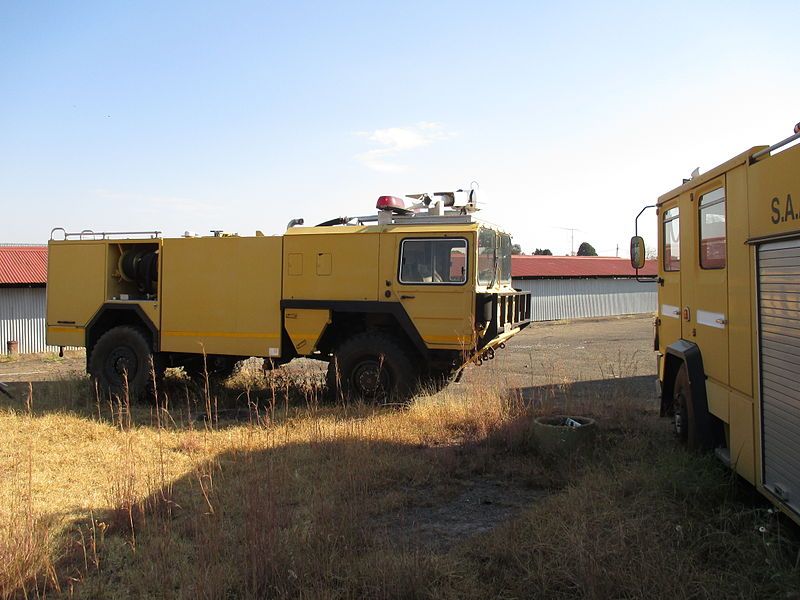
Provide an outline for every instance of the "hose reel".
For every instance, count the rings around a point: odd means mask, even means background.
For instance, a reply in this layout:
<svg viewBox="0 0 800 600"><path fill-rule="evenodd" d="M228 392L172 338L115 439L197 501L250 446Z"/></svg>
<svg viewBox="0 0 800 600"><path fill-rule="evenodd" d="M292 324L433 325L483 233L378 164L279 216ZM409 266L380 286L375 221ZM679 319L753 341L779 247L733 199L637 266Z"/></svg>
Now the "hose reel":
<svg viewBox="0 0 800 600"><path fill-rule="evenodd" d="M148 294L154 294L157 288L158 272L158 251L154 249L131 249L123 252L120 257L118 263L118 270L121 278L125 281L135 283L140 292Z"/></svg>

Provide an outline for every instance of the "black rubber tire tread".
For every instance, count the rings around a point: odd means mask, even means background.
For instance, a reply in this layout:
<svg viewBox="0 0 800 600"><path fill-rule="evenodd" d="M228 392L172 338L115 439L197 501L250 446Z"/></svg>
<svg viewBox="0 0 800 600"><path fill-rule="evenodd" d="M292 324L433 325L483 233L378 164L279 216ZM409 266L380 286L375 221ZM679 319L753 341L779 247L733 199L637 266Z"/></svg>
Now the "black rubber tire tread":
<svg viewBox="0 0 800 600"><path fill-rule="evenodd" d="M123 325L108 330L100 337L92 350L88 367L89 372L101 390L111 395L122 396L125 392L125 383L122 375L118 373L114 365L114 353L120 352L132 358L131 371L127 373L127 387L130 400L153 397L153 368L155 368L156 382L162 377L164 371L158 356L153 353L146 336L141 330L131 326Z"/></svg>
<svg viewBox="0 0 800 600"><path fill-rule="evenodd" d="M384 403L405 401L417 391L419 383L419 373L407 349L393 336L380 332L364 332L355 335L342 343L336 351L329 365L327 379L329 391L333 392L336 398L355 399ZM363 361L376 360L381 362L381 374L388 378L388 389L382 389L378 394L372 395L364 394L353 381L356 369Z"/></svg>
<svg viewBox="0 0 800 600"><path fill-rule="evenodd" d="M706 405L698 400L692 392L691 385L686 364L684 362L679 369L676 375L673 387L673 406L676 416L680 417L683 423L682 431L675 430L679 439L689 450L700 452L711 450L714 446L715 437L711 425L711 416Z"/></svg>

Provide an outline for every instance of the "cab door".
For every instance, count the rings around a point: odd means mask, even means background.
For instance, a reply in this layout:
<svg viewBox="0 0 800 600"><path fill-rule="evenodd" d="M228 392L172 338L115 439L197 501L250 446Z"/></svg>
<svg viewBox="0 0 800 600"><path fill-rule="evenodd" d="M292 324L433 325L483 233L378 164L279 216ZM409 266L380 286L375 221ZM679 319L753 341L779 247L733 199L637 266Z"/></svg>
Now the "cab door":
<svg viewBox="0 0 800 600"><path fill-rule="evenodd" d="M683 221L687 229L683 246L685 259L682 271L684 280L683 297L683 337L700 347L712 411L716 413L713 385L728 386L728 283L726 257L726 204L725 177L721 176L696 188L691 193ZM728 403L720 399L719 406L723 412ZM727 414L718 415L727 420Z"/></svg>
<svg viewBox="0 0 800 600"><path fill-rule="evenodd" d="M659 271L662 282L659 293L658 320L658 329L659 351L663 357L667 346L675 342L681 338L681 309L682 305L681 288L681 271L682 263L681 234L682 216L677 197L666 202L659 207L659 254L660 258ZM660 365L663 377L663 359Z"/></svg>
<svg viewBox="0 0 800 600"><path fill-rule="evenodd" d="M381 235L381 266L385 289L382 300L400 302L429 349L465 349L471 345L473 330L473 314L474 296L471 278L469 255L470 242L465 234L385 233Z"/></svg>

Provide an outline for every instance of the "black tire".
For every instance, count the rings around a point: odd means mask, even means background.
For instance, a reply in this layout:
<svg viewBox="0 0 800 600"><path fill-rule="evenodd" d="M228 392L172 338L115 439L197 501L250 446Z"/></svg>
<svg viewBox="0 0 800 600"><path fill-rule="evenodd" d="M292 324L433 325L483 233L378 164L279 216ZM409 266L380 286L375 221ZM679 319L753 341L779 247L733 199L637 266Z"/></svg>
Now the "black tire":
<svg viewBox="0 0 800 600"><path fill-rule="evenodd" d="M368 401L384 403L394 401L398 402L407 400L417 388L419 375L410 355L399 341L389 335L376 332L366 332L355 335L346 341L335 351L328 370L328 388L339 398L362 399Z"/></svg>
<svg viewBox="0 0 800 600"><path fill-rule="evenodd" d="M153 397L153 372L155 368L156 382L164 375L157 356L153 352L145 334L137 328L129 326L117 326L104 333L93 347L89 361L89 372L101 390L109 394L121 397L127 392L130 399L137 399L144 396Z"/></svg>
<svg viewBox="0 0 800 600"><path fill-rule="evenodd" d="M674 382L673 391L674 431L679 440L692 451L707 451L713 448L715 438L712 426L712 417L705 402L701 402L692 392L687 366L684 362L679 369Z"/></svg>

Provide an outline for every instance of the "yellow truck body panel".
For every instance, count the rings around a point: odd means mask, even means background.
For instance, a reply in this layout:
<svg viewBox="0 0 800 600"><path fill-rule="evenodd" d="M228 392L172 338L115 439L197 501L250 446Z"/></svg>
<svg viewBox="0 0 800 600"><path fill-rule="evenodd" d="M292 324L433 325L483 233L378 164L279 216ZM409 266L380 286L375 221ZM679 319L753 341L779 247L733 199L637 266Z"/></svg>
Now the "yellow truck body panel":
<svg viewBox="0 0 800 600"><path fill-rule="evenodd" d="M281 271L282 237L239 237L218 237L163 239L161 290L161 351L249 356L281 356Z"/></svg>

